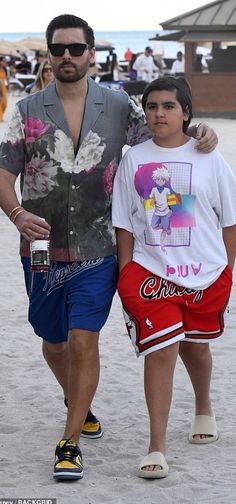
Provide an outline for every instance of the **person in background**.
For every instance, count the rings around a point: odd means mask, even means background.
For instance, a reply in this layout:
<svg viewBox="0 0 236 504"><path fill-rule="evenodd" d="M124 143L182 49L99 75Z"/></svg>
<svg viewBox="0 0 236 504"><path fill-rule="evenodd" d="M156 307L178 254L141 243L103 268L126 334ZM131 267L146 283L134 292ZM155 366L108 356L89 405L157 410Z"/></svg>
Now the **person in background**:
<svg viewBox="0 0 236 504"><path fill-rule="evenodd" d="M232 274L236 251L236 180L232 171L217 149L205 156L196 151L196 140L185 135L192 117L192 100L190 87L185 79L168 76L155 80L147 86L143 93L142 104L153 138L128 150L120 162L115 178L112 205L112 221L117 230L118 259L120 272L118 283L118 291L122 301L128 332L137 354L145 357L144 371L145 393L150 420L150 435L149 454L142 459L139 469L139 476L145 478L162 478L168 475L169 468L165 458L166 431L172 396L174 371L177 357L179 353L191 379L195 396L195 413L189 434L189 442L196 444L206 444L218 440L217 425L211 403L210 392L212 360L209 344L219 338L224 330L224 320L232 285Z"/></svg>
<svg viewBox="0 0 236 504"><path fill-rule="evenodd" d="M7 106L7 94L8 96L7 87L7 79L8 79L6 67L6 62L3 56L0 56L0 122L2 122L4 118L4 114Z"/></svg>
<svg viewBox="0 0 236 504"><path fill-rule="evenodd" d="M112 79L114 81L119 81L121 78L121 73L122 69L119 64L118 57L117 59L117 54L113 52L112 57L111 65Z"/></svg>
<svg viewBox="0 0 236 504"><path fill-rule="evenodd" d="M164 60L163 61L164 53L164 46L162 42L160 41L154 41L152 46L153 50L153 58L155 63L159 69L160 71L160 75L163 74L163 70L166 66Z"/></svg>
<svg viewBox="0 0 236 504"><path fill-rule="evenodd" d="M26 55L24 54L23 54L20 62L16 64L16 72L23 74L30 74L32 69L32 66L30 61L28 60Z"/></svg>
<svg viewBox="0 0 236 504"><path fill-rule="evenodd" d="M55 79L39 93L35 93L19 101L0 147L0 205L21 234L20 252L25 275L26 288L29 295L29 320L38 336L42 338L42 346L44 358L62 388L68 410L65 430L56 448L53 476L57 479L81 479L83 475L83 462L79 444L80 435L94 440L102 436L103 431L100 423L90 409L98 384L100 367L99 354L99 333L107 319L116 288L117 274L116 243L111 221L111 206L114 175L125 144L133 145L151 136L143 112L124 91L108 89L99 85L87 75L89 65L95 61L95 43L93 30L85 20L69 14L64 14L53 19L47 27L46 34L50 62ZM50 243L51 268L48 274L30 272L30 241L49 238ZM214 131L206 125L202 124L188 132L199 137L198 149L208 151L215 147L217 140ZM22 204L18 199L15 188L16 178L22 173Z"/></svg>
<svg viewBox="0 0 236 504"><path fill-rule="evenodd" d="M137 56L138 55L134 54L133 53L132 58L130 62L128 75L130 80L134 81L137 80L137 72L133 67L134 64L137 57Z"/></svg>
<svg viewBox="0 0 236 504"><path fill-rule="evenodd" d="M124 58L128 63L128 71L129 71L131 67L131 63L133 55L133 53L131 49L129 48L128 47L124 54Z"/></svg>
<svg viewBox="0 0 236 504"><path fill-rule="evenodd" d="M177 54L177 58L173 63L170 73L177 76L184 75L185 67L184 55L183 55L182 51L178 51Z"/></svg>
<svg viewBox="0 0 236 504"><path fill-rule="evenodd" d="M40 51L36 51L35 54L34 66L33 63L34 62L31 62L33 66L33 74L36 75L37 75L39 68L41 64L44 60L46 55L45 55L41 52Z"/></svg>
<svg viewBox="0 0 236 504"><path fill-rule="evenodd" d="M87 74L93 79L97 81L98 80L99 82L99 73L102 69L101 65L99 64L100 63L94 62L90 64L89 67Z"/></svg>
<svg viewBox="0 0 236 504"><path fill-rule="evenodd" d="M137 71L137 80L143 80L149 82L150 82L154 79L153 78L154 74L157 78L158 73L158 69L154 62L153 57L153 52L151 48L152 47L147 46L145 49L144 53L140 54L136 59L132 67L133 69Z"/></svg>
<svg viewBox="0 0 236 504"><path fill-rule="evenodd" d="M43 89L53 80L54 76L52 71L52 67L48 59L45 59L41 64L38 70L33 87L31 89L30 93L34 93Z"/></svg>

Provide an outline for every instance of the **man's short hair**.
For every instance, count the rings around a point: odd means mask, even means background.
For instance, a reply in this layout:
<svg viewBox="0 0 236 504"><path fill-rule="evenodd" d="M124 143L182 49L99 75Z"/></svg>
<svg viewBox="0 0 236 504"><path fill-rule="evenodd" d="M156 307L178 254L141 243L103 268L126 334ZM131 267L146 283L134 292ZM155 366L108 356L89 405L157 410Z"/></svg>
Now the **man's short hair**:
<svg viewBox="0 0 236 504"><path fill-rule="evenodd" d="M145 49L146 52L152 53L153 51L151 47L149 46L148 45Z"/></svg>
<svg viewBox="0 0 236 504"><path fill-rule="evenodd" d="M90 48L94 47L95 43L94 33L92 28L88 24L85 20L74 15L68 14L64 14L56 17L51 20L46 30L46 37L47 45L52 42L54 32L59 29L68 28L82 28L84 33L85 39Z"/></svg>

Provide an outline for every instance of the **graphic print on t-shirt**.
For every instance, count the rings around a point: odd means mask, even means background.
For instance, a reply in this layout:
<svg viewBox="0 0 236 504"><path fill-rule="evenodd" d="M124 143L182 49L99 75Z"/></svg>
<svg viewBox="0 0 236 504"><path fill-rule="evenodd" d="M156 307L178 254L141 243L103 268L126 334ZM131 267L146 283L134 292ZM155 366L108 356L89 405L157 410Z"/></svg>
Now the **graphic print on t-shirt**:
<svg viewBox="0 0 236 504"><path fill-rule="evenodd" d="M135 188L142 199L146 217L145 244L152 246L160 246L163 251L166 252L166 247L186 247L190 246L191 240L191 227L196 226L194 211L195 196L191 194L192 184L192 163L171 162L157 163L153 162L139 166L134 179Z"/></svg>

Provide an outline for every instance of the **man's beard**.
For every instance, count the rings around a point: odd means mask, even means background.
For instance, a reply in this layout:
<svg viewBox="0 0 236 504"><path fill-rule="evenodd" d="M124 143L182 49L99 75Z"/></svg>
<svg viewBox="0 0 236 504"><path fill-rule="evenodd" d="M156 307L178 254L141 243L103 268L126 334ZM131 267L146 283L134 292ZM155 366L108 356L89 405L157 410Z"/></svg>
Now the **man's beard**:
<svg viewBox="0 0 236 504"><path fill-rule="evenodd" d="M71 83L76 82L82 79L86 74L88 69L88 65L86 64L83 65L79 67L70 62L70 66L71 65L75 68L75 72L73 73L64 73L60 72L61 68L66 67L66 64L62 64L55 68L53 68L53 72L56 79L61 82L66 83Z"/></svg>

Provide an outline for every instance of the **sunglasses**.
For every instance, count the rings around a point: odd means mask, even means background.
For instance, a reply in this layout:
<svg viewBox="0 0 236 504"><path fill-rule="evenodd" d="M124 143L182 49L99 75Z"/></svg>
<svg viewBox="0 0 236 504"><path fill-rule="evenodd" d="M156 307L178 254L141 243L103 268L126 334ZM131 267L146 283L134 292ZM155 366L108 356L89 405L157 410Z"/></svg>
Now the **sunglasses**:
<svg viewBox="0 0 236 504"><path fill-rule="evenodd" d="M48 44L48 46L49 50L53 56L63 56L65 52L66 49L68 49L71 55L74 56L81 56L85 51L85 50L89 48L89 45L84 43L77 43L67 44L57 43Z"/></svg>
<svg viewBox="0 0 236 504"><path fill-rule="evenodd" d="M50 67L44 67L43 70L43 72L52 72L52 68Z"/></svg>

